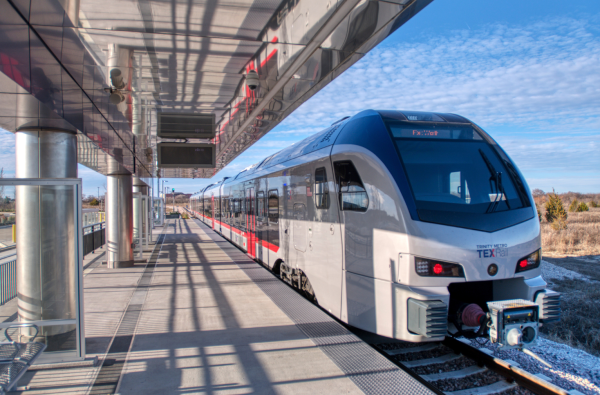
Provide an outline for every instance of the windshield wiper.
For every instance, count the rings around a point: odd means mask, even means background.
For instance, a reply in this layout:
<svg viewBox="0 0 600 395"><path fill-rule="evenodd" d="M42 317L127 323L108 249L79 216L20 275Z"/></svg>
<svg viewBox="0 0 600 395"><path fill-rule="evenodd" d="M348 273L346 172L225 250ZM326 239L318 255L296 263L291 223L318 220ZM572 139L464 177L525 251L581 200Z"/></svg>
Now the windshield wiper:
<svg viewBox="0 0 600 395"><path fill-rule="evenodd" d="M497 208L499 203L502 199L504 197L508 209L510 209L510 205L503 186L502 183L502 173L497 171L489 159L481 149L479 149L480 154L486 164L491 175L489 180L491 189L493 194L495 195L494 200L490 205L486 211L486 213L493 213Z"/></svg>

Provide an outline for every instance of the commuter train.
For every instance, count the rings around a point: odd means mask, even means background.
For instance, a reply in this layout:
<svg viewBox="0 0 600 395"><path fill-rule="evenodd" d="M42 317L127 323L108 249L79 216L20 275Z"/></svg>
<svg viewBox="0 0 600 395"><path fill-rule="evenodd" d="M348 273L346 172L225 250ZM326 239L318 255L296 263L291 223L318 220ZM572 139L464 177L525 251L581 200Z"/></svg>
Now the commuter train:
<svg viewBox="0 0 600 395"><path fill-rule="evenodd" d="M541 276L541 250L540 227L533 198L523 176L502 148L477 125L456 114L368 110L336 122L330 127L263 160L233 177L209 186L191 197L191 213L337 318L352 326L384 336L414 342L439 341L451 330L476 329L483 320L464 317L465 306L475 306L477 312L489 315L488 303L520 299L533 308L524 318L536 323L558 319L558 294L548 290Z"/></svg>

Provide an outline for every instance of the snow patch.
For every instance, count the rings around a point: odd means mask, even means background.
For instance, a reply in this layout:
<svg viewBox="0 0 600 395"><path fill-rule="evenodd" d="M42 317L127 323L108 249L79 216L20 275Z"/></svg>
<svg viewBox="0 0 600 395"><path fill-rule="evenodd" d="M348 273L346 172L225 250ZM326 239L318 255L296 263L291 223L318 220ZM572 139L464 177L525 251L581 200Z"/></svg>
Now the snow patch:
<svg viewBox="0 0 600 395"><path fill-rule="evenodd" d="M541 267L542 271L542 275L545 280L562 280L567 279L576 280L580 280L588 282L594 281L586 276L576 272L564 268L560 266L555 265L547 261L542 260Z"/></svg>

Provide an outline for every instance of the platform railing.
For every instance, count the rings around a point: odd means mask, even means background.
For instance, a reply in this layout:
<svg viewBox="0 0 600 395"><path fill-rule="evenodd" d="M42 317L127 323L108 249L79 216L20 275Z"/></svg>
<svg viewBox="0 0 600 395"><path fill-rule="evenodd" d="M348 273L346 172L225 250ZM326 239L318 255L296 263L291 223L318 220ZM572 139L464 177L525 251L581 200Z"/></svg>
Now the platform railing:
<svg viewBox="0 0 600 395"><path fill-rule="evenodd" d="M95 249L99 248L106 243L105 231L106 227L106 222L100 222L83 227L83 254L84 256L95 251Z"/></svg>
<svg viewBox="0 0 600 395"><path fill-rule="evenodd" d="M16 276L16 254L14 254L14 259L5 261L0 264L0 305L4 304L15 297L16 297L17 293Z"/></svg>

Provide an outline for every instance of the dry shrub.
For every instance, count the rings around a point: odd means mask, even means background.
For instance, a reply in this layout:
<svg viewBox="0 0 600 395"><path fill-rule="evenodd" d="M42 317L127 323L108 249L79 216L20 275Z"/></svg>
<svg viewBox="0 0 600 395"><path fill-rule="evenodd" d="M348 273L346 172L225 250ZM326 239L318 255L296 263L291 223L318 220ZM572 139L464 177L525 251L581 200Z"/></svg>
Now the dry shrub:
<svg viewBox="0 0 600 395"><path fill-rule="evenodd" d="M550 223L550 226L554 231L558 231L567 229L567 222L566 218L563 217L559 217L555 219Z"/></svg>
<svg viewBox="0 0 600 395"><path fill-rule="evenodd" d="M589 211L589 207L587 206L585 202L581 202L578 206L576 210L576 212L582 212Z"/></svg>
<svg viewBox="0 0 600 395"><path fill-rule="evenodd" d="M568 211L571 212L576 212L578 207L579 207L579 202L575 199L570 203Z"/></svg>

